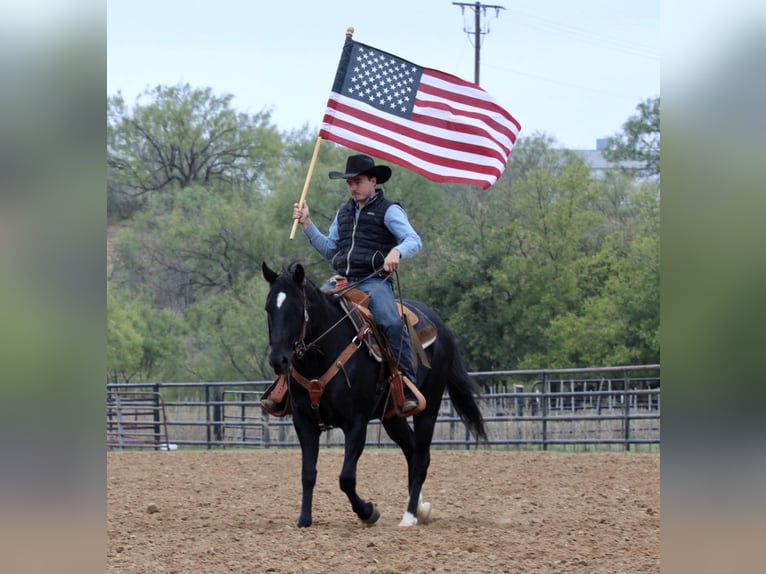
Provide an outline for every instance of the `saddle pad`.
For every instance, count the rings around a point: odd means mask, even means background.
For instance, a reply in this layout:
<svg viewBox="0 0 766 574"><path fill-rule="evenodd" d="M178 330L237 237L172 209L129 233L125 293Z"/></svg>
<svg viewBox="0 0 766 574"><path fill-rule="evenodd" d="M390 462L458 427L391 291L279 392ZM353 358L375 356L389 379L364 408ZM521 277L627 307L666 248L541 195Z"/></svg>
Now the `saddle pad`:
<svg viewBox="0 0 766 574"><path fill-rule="evenodd" d="M410 324L414 329L423 348L430 346L437 339L437 331L436 327L428 317L413 306L409 306L407 301L405 300L403 305L397 301L397 304L400 314L405 314Z"/></svg>

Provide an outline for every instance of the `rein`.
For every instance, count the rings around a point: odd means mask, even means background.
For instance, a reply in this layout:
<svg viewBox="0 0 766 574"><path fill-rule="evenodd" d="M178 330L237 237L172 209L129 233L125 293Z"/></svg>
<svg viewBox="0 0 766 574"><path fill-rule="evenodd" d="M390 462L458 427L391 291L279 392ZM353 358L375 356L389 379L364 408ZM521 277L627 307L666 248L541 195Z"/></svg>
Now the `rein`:
<svg viewBox="0 0 766 574"><path fill-rule="evenodd" d="M382 282L370 291L370 293L365 293L364 297L344 312L343 316L329 327L317 337L307 344L304 342L306 331L306 326L309 320L306 291L304 286L303 295L303 305L304 323L301 332L300 338L295 344L295 352L298 359L302 358L305 353L313 347L316 347L318 342L332 331L346 319L350 317L350 313L356 310L367 300L373 292L386 283ZM336 293L340 296L367 280L381 273L377 271L351 284Z"/></svg>

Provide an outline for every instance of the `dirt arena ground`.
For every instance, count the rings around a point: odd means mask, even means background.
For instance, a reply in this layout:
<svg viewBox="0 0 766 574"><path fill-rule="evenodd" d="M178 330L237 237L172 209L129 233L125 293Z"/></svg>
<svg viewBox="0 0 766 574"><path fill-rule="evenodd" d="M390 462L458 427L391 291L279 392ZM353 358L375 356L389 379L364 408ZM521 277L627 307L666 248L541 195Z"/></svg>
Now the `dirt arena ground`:
<svg viewBox="0 0 766 574"><path fill-rule="evenodd" d="M328 449L320 452L312 528L297 529L300 500L300 451L294 450L131 452L109 452L107 461L108 529L107 565L109 573L329 573L333 574L458 573L655 573L660 571L659 454L619 453L584 454L434 450L424 496L433 506L431 523L407 529L397 527L406 503L406 467L400 452L369 448L359 464L358 489L361 496L376 503L383 515L374 527L361 526L337 484L343 452Z"/></svg>

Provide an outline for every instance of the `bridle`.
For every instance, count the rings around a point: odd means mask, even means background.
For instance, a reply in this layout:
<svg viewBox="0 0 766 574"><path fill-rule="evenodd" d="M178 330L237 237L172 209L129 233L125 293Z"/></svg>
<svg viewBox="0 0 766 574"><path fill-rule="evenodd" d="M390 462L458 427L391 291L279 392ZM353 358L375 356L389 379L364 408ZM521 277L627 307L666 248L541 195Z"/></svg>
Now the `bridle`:
<svg viewBox="0 0 766 574"><path fill-rule="evenodd" d="M301 330L299 338L293 344L294 351L298 359L302 358L312 345L313 347L317 340L312 341L309 345L305 344L306 333L310 318L308 312L307 297L305 291L305 285L302 291L303 322L301 326Z"/></svg>
<svg viewBox="0 0 766 574"><path fill-rule="evenodd" d="M362 305L367 300L373 292L385 284L384 280L357 302L350 306L336 322L331 325L322 333L307 344L305 340L308 324L310 319L308 309L308 298L306 292L306 286L304 285L301 292L302 296L301 302L303 314L303 321L299 338L294 342L293 347L297 359L301 359L310 349L318 346L318 342L330 333ZM351 283L342 290L335 295L341 297L346 292L370 278L378 275L381 271L377 271L355 282ZM269 323L269 343L271 340L271 327Z"/></svg>

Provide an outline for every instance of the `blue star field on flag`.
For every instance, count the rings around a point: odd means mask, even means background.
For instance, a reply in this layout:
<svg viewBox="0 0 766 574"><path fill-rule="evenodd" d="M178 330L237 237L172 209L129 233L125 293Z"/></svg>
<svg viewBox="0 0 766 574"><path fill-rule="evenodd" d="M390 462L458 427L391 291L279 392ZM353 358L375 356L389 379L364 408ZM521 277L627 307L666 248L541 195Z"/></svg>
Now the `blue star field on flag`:
<svg viewBox="0 0 766 574"><path fill-rule="evenodd" d="M415 101L415 97L423 69L405 60L360 44L354 44L351 54L351 61L342 88L342 94L367 103L380 110L402 117L410 117Z"/></svg>

